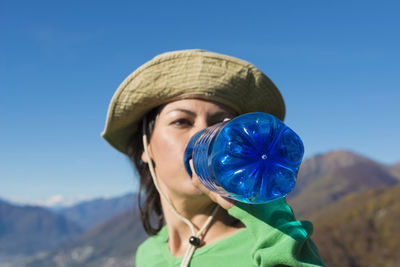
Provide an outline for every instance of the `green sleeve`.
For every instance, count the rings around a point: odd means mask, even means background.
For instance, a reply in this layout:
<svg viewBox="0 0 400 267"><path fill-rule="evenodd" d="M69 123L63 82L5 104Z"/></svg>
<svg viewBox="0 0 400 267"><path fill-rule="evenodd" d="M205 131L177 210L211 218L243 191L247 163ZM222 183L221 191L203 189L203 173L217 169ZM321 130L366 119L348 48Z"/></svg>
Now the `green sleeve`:
<svg viewBox="0 0 400 267"><path fill-rule="evenodd" d="M264 204L247 204L238 202L235 206L228 210L229 214L238 219L244 223L254 241L254 245L251 249L251 255L253 262L256 266L324 266L317 249L310 237L313 231L313 227L311 223L307 221L296 221L291 209L286 203L285 199L283 198Z"/></svg>

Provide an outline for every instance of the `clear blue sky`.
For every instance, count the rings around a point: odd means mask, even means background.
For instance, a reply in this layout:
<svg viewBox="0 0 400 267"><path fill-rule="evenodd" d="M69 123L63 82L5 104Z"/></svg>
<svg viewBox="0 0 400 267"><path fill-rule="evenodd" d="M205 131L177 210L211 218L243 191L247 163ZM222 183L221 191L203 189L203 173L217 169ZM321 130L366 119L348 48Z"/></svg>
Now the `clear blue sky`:
<svg viewBox="0 0 400 267"><path fill-rule="evenodd" d="M319 0L229 1L36 1L0 0L0 197L16 201L43 201L50 198L69 200L107 195L116 195L134 190L135 185L132 168L125 158L100 138L109 101L115 90L125 77L136 68L159 53L176 49L200 48L232 55L251 62L263 70L281 89L287 105L286 123L302 137L306 148L306 157L337 149L349 149L389 165L400 161L399 123L400 75L400 2L393 0L323 1Z"/></svg>

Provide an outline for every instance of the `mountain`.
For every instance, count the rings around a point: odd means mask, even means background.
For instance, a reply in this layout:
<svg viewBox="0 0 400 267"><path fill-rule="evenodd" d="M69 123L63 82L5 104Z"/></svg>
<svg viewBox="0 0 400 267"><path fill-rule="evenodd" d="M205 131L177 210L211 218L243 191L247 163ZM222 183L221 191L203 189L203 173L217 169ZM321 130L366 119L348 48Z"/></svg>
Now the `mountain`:
<svg viewBox="0 0 400 267"><path fill-rule="evenodd" d="M94 228L67 245L63 246L44 255L40 255L26 264L31 267L62 266L83 266L87 267L110 266L134 266L135 253L138 246L146 237L140 219L139 211L129 211L118 215Z"/></svg>
<svg viewBox="0 0 400 267"><path fill-rule="evenodd" d="M374 162L367 158L357 154L353 152L342 150L338 150L323 154L318 154L310 158L301 164L298 175L295 188L293 190L288 196L289 198L294 197L304 190L310 184L320 178L320 177L337 169L349 166L360 163L369 163Z"/></svg>
<svg viewBox="0 0 400 267"><path fill-rule="evenodd" d="M64 216L74 222L80 225L83 229L87 230L105 221L122 212L127 211L131 211L137 207L133 204L136 203L137 194L129 193L119 197L109 198L100 198L88 201L81 202L76 205L70 207L59 209L55 211Z"/></svg>
<svg viewBox="0 0 400 267"><path fill-rule="evenodd" d="M317 245L321 254L327 266L339 266L343 267L358 266L400 266L400 233L398 230L398 226L400 219L400 184L389 188L374 189L350 194L338 201L313 214L310 218L314 225L314 229L313 240Z"/></svg>
<svg viewBox="0 0 400 267"><path fill-rule="evenodd" d="M31 206L19 206L11 204L5 201L0 200L0 254L9 256L14 255L31 255L40 251L50 249L77 236L82 233L82 229L76 224L70 221L61 215L53 213L44 208Z"/></svg>
<svg viewBox="0 0 400 267"><path fill-rule="evenodd" d="M306 161L302 167L297 180L295 192L291 193L288 197L288 201L298 218L302 218L306 217L328 205L351 193L374 188L378 188L392 186L398 183L398 181L385 166L376 162L353 153L340 150L321 155L319 155Z"/></svg>
<svg viewBox="0 0 400 267"><path fill-rule="evenodd" d="M391 174L399 180L400 180L400 162L398 162L398 163L391 166L389 166L389 171L390 169Z"/></svg>

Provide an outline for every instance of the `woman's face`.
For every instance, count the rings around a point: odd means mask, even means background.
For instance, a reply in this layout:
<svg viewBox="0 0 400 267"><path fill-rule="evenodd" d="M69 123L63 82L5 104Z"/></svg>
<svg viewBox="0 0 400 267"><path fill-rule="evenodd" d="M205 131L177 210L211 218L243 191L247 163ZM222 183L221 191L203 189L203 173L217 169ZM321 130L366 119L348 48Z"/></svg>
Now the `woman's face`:
<svg viewBox="0 0 400 267"><path fill-rule="evenodd" d="M186 146L193 135L204 128L234 117L234 114L226 109L222 106L213 102L196 99L185 99L168 103L163 107L156 120L153 132L148 145L149 156L153 160L157 179L160 189L170 197L185 197L202 194L202 192L192 185L191 179L185 169L183 159ZM144 152L141 159L145 162L149 162Z"/></svg>

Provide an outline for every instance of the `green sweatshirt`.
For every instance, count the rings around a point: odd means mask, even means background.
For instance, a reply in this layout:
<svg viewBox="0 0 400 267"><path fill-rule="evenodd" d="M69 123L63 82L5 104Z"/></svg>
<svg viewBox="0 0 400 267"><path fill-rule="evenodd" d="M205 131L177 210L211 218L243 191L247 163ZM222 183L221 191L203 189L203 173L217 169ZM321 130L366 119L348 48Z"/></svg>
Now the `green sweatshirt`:
<svg viewBox="0 0 400 267"><path fill-rule="evenodd" d="M290 207L286 203L284 198L269 203L258 205L251 205L238 202L235 206L228 210L229 214L243 222L246 227L230 236L206 246L196 249L190 262L190 267L196 267L215 266L219 267L274 266L324 266L316 247L310 238L313 230L312 224L307 221L296 221ZM136 267L167 266L179 266L184 257L176 257L171 254L167 245L168 237L168 229L164 226L158 234L146 240L138 249L136 255Z"/></svg>

